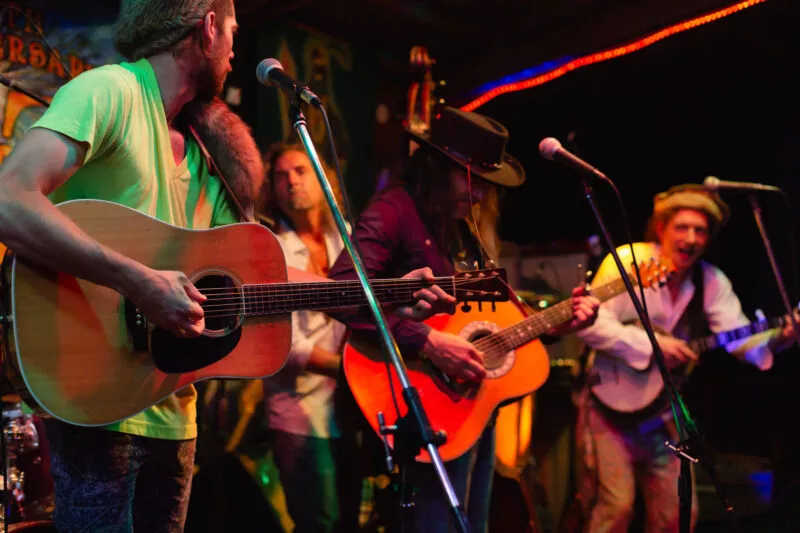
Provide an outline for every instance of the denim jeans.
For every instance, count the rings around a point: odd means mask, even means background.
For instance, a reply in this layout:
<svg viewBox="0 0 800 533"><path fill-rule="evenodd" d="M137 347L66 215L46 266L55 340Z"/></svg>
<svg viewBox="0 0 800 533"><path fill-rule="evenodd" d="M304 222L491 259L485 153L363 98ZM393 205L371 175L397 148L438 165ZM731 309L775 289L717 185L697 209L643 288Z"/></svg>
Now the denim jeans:
<svg viewBox="0 0 800 533"><path fill-rule="evenodd" d="M678 479L680 471L680 459L664 445L666 441L677 441L674 423L657 416L631 427L614 424L589 401L580 413L577 437L582 440L581 446L579 483L582 501L587 505L585 533L626 533L633 517L636 488L640 487L644 500L646 515L645 533L677 533L679 529ZM698 508L696 494L693 489L692 526L696 521Z"/></svg>
<svg viewBox="0 0 800 533"><path fill-rule="evenodd" d="M153 533L178 533L183 531L191 486L196 440L174 441L149 438L109 431L102 429L73 426L54 420L47 420L45 424L51 453L51 471L54 481L56 506L54 516L54 523L60 533L129 533L133 531Z"/></svg>
<svg viewBox="0 0 800 533"><path fill-rule="evenodd" d="M472 533L487 533L492 483L495 463L495 423L494 417L473 447L461 457L445 463L445 467L459 501L464 510ZM448 533L457 531L452 519L450 507L438 477L433 466L429 464L415 463L410 471L410 481L417 489L414 499L414 520L416 533Z"/></svg>

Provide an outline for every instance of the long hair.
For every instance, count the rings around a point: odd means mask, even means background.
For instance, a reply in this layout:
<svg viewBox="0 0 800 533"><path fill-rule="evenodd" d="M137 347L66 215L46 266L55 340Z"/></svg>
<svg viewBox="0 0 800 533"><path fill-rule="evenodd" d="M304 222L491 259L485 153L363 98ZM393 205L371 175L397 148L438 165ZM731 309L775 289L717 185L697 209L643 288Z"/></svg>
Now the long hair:
<svg viewBox="0 0 800 533"><path fill-rule="evenodd" d="M180 44L197 35L195 30L208 12L213 11L216 15L218 28L222 28L222 22L232 9L232 0L122 0L120 11L115 27L115 45L119 53L129 61L133 61L167 51L177 52L183 48Z"/></svg>
<svg viewBox="0 0 800 533"><path fill-rule="evenodd" d="M405 186L412 198L421 217L432 234L440 250L445 253L450 250L450 245L458 239L458 230L457 221L452 218L455 207L455 200L449 173L457 167L452 161L436 152L423 146L417 150L409 159L405 169L395 184ZM499 194L498 187L493 185L481 201L473 206L472 218L468 223L471 232L482 246L491 260L498 261L500 241L496 231L499 217ZM482 178L472 177L476 180ZM476 222L473 227L472 220Z"/></svg>
<svg viewBox="0 0 800 533"><path fill-rule="evenodd" d="M275 165L279 158L288 152L295 151L306 155L304 146L296 142L286 142L273 144L263 156L264 169L266 177L262 186L260 197L260 216L276 226L280 219L288 220L275 199L275 192L274 188L275 180ZM335 172L327 162L321 159L321 164L330 184L336 204L341 210L343 206L343 196ZM335 228L334 217L326 202L323 208L323 227L326 231Z"/></svg>

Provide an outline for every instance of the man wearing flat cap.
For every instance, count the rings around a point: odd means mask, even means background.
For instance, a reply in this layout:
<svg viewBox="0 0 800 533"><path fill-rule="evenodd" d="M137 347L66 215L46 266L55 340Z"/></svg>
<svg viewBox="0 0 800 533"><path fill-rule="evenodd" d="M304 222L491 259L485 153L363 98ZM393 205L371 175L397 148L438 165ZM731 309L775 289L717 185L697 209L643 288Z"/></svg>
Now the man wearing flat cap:
<svg viewBox="0 0 800 533"><path fill-rule="evenodd" d="M652 360L652 347L644 329L634 323L638 316L628 294L621 294L601 304L596 323L578 334L595 352L588 393L582 395L577 433L579 444L579 488L586 521L584 531L588 533L626 533L632 518L636 488L640 488L645 499L647 533L679 531L679 507L677 484L680 468L679 458L664 445L666 441L677 442L678 438L663 383ZM709 243L729 218L729 208L717 195L696 184L678 185L655 196L646 242L635 244L636 259L640 262L654 257L674 266L674 273L662 289L645 291L646 307L667 366L675 372L695 363L698 356L684 339L695 339L749 324L729 280L721 270L701 259ZM763 370L772 367L774 351L791 340L791 328L775 329L723 347L732 355ZM602 262L594 282L597 286L620 275L610 255ZM626 245L618 250L625 267L631 264L630 249ZM637 403L652 389L655 399L643 406ZM696 494L693 495L693 525L697 515ZM651 381L638 380L637 376L651 375ZM608 397L614 398L615 408L609 407Z"/></svg>

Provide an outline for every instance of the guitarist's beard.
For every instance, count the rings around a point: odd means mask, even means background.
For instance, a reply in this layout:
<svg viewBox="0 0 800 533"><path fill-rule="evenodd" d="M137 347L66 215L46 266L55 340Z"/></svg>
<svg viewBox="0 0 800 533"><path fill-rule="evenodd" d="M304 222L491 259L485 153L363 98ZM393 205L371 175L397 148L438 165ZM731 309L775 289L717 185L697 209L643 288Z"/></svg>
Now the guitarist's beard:
<svg viewBox="0 0 800 533"><path fill-rule="evenodd" d="M206 145L207 149L247 214L251 219L254 215L258 195L264 180L264 173L261 155L251 133L250 127L217 96L208 101L195 100L185 105L179 117L181 122L192 125Z"/></svg>

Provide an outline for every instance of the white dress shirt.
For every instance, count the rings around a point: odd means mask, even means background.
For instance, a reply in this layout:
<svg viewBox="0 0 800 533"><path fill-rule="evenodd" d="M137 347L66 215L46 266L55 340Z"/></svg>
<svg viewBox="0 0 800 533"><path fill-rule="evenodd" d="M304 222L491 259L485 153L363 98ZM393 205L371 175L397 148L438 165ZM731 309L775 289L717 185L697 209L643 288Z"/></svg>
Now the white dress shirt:
<svg viewBox="0 0 800 533"><path fill-rule="evenodd" d="M639 326L631 324L639 318L627 292L612 298L601 304L596 322L590 327L578 332L578 337L591 347L618 358L637 370L644 370L649 366L652 355L652 347L645 331ZM750 322L743 312L738 298L734 292L730 281L721 270L702 260L699 265L703 269L704 283L703 306L710 330L716 333L746 325ZM692 299L696 288L688 275L680 287L678 296L674 301L667 287L645 289L645 298L649 317L654 327L672 332ZM754 342L748 338L725 346L727 351L738 358L765 370L772 366L773 355L768 345L769 336L762 335ZM612 257L608 255L603 262L592 284L595 288L620 276ZM636 257L639 262L660 257L660 246L649 243L636 243ZM618 249L623 265L630 265L630 250L625 246Z"/></svg>
<svg viewBox="0 0 800 533"><path fill-rule="evenodd" d="M340 432L335 420L333 406L333 395L337 380L326 376L306 371L305 367L315 345L334 353L341 353L346 333L345 326L320 312L310 311L300 311L292 314L292 347L286 366L277 374L264 380L264 394L268 426L284 432L321 438L339 438ZM277 236L283 248L288 266L303 270L308 268L310 257L307 247L293 230L282 221ZM336 229L332 228L324 234L329 266L333 264L343 248L343 243Z"/></svg>

